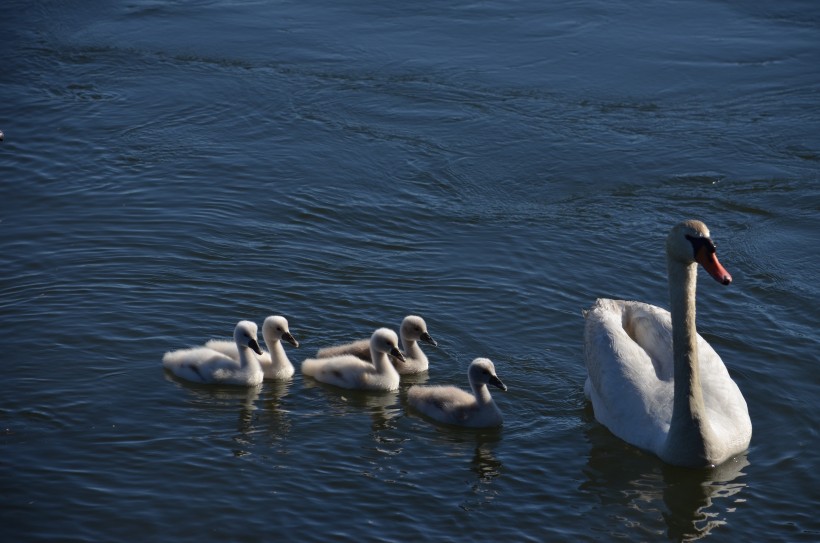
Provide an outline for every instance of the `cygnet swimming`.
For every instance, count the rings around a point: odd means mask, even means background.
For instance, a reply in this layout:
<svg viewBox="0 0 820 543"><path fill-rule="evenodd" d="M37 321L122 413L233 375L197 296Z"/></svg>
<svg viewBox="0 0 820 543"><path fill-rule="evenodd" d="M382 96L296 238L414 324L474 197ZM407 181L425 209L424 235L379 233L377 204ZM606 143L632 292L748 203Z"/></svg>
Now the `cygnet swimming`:
<svg viewBox="0 0 820 543"><path fill-rule="evenodd" d="M506 392L507 388L501 380L497 377L493 363L488 358L477 358L469 365L468 374L472 394L454 386L427 386L413 385L407 392L408 403L418 411L441 423L477 428L499 426L503 421L501 413L491 396L487 384L491 384Z"/></svg>
<svg viewBox="0 0 820 543"><path fill-rule="evenodd" d="M395 332L386 328L380 328L373 333L369 341L372 363L350 354L345 354L327 358L306 359L302 365L302 373L321 382L349 389L392 391L397 390L399 386L400 376L388 358L389 354L403 361L404 357L398 348L398 338Z"/></svg>
<svg viewBox="0 0 820 543"><path fill-rule="evenodd" d="M234 339L238 354L237 361L218 351L207 347L200 347L166 352L162 359L163 366L178 377L194 382L210 384L218 384L252 386L260 384L263 380L264 374L257 358L253 353L262 354L257 339L257 324L242 320L235 326Z"/></svg>
<svg viewBox="0 0 820 543"><path fill-rule="evenodd" d="M281 316L268 316L263 323L262 334L268 350L257 357L263 371L265 380L286 380L292 377L295 370L284 349L281 340L285 340L295 347L299 348L299 343L290 332L287 319ZM238 361L238 352L235 342L222 340L209 340L204 346L220 352L233 359Z"/></svg>
<svg viewBox="0 0 820 543"><path fill-rule="evenodd" d="M429 366L428 358L417 343L422 341L435 347L437 343L428 332L426 323L423 318L415 315L409 315L403 319L400 330L401 346L404 356L404 361L391 355L390 359L399 374L403 375L420 373L426 371ZM317 358L326 358L349 354L365 360L371 361L370 344L368 338L354 342L320 349L317 353Z"/></svg>

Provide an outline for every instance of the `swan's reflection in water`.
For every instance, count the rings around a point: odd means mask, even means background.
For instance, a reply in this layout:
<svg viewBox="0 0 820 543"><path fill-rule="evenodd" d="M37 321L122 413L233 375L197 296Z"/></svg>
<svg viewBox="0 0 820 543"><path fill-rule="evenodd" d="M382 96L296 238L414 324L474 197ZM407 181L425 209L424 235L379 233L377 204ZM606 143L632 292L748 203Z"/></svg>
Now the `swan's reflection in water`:
<svg viewBox="0 0 820 543"><path fill-rule="evenodd" d="M592 446L585 471L586 479L579 487L583 490L593 492L610 513L609 518L623 518L624 526L612 527L612 535L634 532L634 539L644 538L653 528L648 525L662 521L669 539L675 541L694 541L705 537L729 522L737 504L743 502L742 493L746 486L742 479L744 475L743 470L750 463L745 455L733 459L716 468L706 469L691 469L669 466L652 455L638 450L620 440L594 421L590 412L590 423L586 433ZM610 514L614 505L633 512L622 516ZM636 518L635 511L643 513L644 523Z"/></svg>

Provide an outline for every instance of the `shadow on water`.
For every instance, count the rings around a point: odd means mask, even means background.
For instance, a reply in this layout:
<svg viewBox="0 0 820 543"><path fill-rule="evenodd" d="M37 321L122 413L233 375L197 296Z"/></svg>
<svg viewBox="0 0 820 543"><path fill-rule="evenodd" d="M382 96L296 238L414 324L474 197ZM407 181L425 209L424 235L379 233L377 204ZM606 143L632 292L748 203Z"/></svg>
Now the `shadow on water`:
<svg viewBox="0 0 820 543"><path fill-rule="evenodd" d="M681 468L668 465L652 455L643 452L623 442L594 420L591 409L587 407L589 425L585 432L591 447L585 472L586 480L580 485L580 489L597 495L602 506L611 509L613 505L620 505L625 510L639 510L663 522L669 541L694 541L705 537L731 521L729 517L744 500L741 494L747 484L738 480L745 475L742 470L750 464L745 454L714 468L698 469ZM624 526L611 529L615 532L628 532L650 530L649 526L637 526L629 519L635 516L624 514Z"/></svg>

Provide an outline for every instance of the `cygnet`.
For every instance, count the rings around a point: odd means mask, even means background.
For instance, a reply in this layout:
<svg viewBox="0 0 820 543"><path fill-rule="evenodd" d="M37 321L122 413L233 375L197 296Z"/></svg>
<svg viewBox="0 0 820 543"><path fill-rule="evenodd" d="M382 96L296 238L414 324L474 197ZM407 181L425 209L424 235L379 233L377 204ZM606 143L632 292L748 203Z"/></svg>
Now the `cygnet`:
<svg viewBox="0 0 820 543"><path fill-rule="evenodd" d="M287 319L281 316L268 316L263 323L262 334L268 350L257 357L263 371L265 380L289 380L293 375L295 370L284 349L281 340L285 340L295 347L299 348L299 343L290 332ZM222 340L209 340L204 346L220 352L233 359L238 361L238 351L234 342Z"/></svg>
<svg viewBox="0 0 820 543"><path fill-rule="evenodd" d="M435 347L437 343L428 332L426 323L422 317L414 315L409 315L403 319L400 330L401 346L404 356L404 361L393 356L389 357L400 375L415 374L427 371L429 364L427 357L418 344L419 340ZM317 358L328 358L347 354L356 356L364 360L371 360L369 340L365 339L353 342L321 349L317 352Z"/></svg>
<svg viewBox="0 0 820 543"><path fill-rule="evenodd" d="M353 355L347 354L326 358L306 359L302 365L302 373L324 383L350 389L390 391L397 390L399 386L400 376L388 358L389 354L403 361L404 357L398 348L398 338L395 332L386 328L380 328L373 333L369 341L372 363L361 359Z"/></svg>
<svg viewBox="0 0 820 543"><path fill-rule="evenodd" d="M243 320L236 325L234 332L234 340L238 355L236 360L216 350L206 347L200 347L166 352L162 361L164 367L180 378L197 383L251 386L258 385L263 381L264 375L257 358L253 353L262 354L257 339L257 324Z"/></svg>
<svg viewBox="0 0 820 543"><path fill-rule="evenodd" d="M424 386L416 385L409 388L407 395L408 403L418 411L441 423L475 428L500 426L503 421L501 413L491 396L487 384L491 384L506 392L507 387L496 375L494 365L488 358L475 358L468 368L468 376L472 393L453 386Z"/></svg>

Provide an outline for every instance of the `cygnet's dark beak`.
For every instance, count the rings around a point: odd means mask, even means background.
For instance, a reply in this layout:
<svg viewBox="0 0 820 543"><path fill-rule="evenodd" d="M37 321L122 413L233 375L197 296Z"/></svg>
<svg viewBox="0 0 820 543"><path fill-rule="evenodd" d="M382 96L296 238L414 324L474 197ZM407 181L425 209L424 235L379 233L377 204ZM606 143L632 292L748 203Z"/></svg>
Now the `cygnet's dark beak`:
<svg viewBox="0 0 820 543"><path fill-rule="evenodd" d="M405 357L397 347L392 347L389 353L392 356L403 362L407 362Z"/></svg>
<svg viewBox="0 0 820 543"><path fill-rule="evenodd" d="M293 346L297 348L299 347L299 343L290 332L285 332L282 334L282 338L284 339Z"/></svg>
<svg viewBox="0 0 820 543"><path fill-rule="evenodd" d="M256 339L252 338L249 340L248 347L250 348L259 355L262 355L262 351Z"/></svg>
<svg viewBox="0 0 820 543"><path fill-rule="evenodd" d="M437 346L437 342L433 339L429 333L425 331L420 335L420 339L425 342L435 347Z"/></svg>
<svg viewBox="0 0 820 543"><path fill-rule="evenodd" d="M493 375L491 375L489 381L489 383L506 392L507 391L507 387L497 376Z"/></svg>

